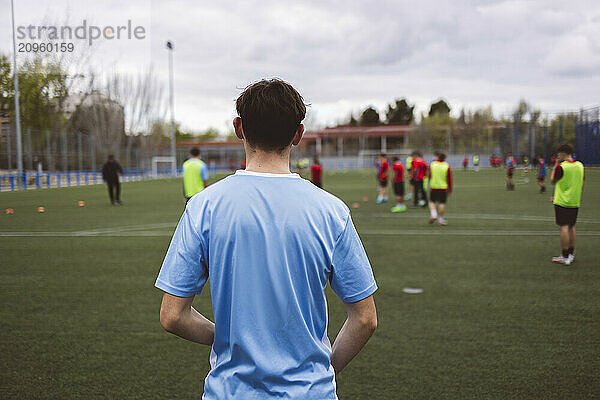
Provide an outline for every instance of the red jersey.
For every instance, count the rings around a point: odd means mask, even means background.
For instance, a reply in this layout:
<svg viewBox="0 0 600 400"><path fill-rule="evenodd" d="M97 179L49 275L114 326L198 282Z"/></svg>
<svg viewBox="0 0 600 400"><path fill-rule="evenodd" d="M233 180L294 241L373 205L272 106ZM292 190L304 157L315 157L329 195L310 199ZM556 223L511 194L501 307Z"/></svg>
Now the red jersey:
<svg viewBox="0 0 600 400"><path fill-rule="evenodd" d="M313 164L311 167L311 181L314 182L321 182L322 171L323 169L321 165L319 164Z"/></svg>
<svg viewBox="0 0 600 400"><path fill-rule="evenodd" d="M389 165L386 159L380 162L378 161L376 162L377 174L378 179L383 181L388 179L388 175Z"/></svg>
<svg viewBox="0 0 600 400"><path fill-rule="evenodd" d="M412 164L412 176L414 180L420 181L424 180L424 179L427 174L427 168L428 168L427 164L421 157L413 159Z"/></svg>
<svg viewBox="0 0 600 400"><path fill-rule="evenodd" d="M393 164L392 169L394 172L394 182L403 182L404 180L404 165L399 161L398 161Z"/></svg>

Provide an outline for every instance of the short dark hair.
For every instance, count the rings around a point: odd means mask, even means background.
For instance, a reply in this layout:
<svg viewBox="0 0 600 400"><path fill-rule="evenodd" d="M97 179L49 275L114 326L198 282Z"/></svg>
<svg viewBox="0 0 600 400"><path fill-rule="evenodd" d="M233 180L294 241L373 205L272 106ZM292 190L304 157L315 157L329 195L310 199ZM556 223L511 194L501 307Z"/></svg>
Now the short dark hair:
<svg viewBox="0 0 600 400"><path fill-rule="evenodd" d="M382 152L378 155L381 156L379 157L386 158L386 153Z"/></svg>
<svg viewBox="0 0 600 400"><path fill-rule="evenodd" d="M190 155L194 157L196 157L200 155L200 151L198 147L194 147L190 149Z"/></svg>
<svg viewBox="0 0 600 400"><path fill-rule="evenodd" d="M571 155L575 152L574 151L573 146L567 143L560 144L557 150L557 153L565 153Z"/></svg>
<svg viewBox="0 0 600 400"><path fill-rule="evenodd" d="M441 161L445 161L446 157L446 153L441 151L438 151L437 154L438 159Z"/></svg>
<svg viewBox="0 0 600 400"><path fill-rule="evenodd" d="M110 156L109 154L107 158L110 162L111 161L115 159L114 155L110 154Z"/></svg>
<svg viewBox="0 0 600 400"><path fill-rule="evenodd" d="M392 160L395 162L396 162L400 159L396 156L394 156Z"/></svg>
<svg viewBox="0 0 600 400"><path fill-rule="evenodd" d="M250 146L260 148L261 150L281 152L290 145L298 128L306 114L306 105L301 95L288 83L278 78L264 79L247 86L236 101L236 110L241 119L245 138Z"/></svg>

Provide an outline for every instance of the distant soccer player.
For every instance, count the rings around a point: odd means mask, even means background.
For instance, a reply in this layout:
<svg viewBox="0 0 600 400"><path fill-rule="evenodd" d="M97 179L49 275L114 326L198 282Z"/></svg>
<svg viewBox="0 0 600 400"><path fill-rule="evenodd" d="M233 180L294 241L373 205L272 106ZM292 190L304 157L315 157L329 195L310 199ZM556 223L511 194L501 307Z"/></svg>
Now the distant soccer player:
<svg viewBox="0 0 600 400"><path fill-rule="evenodd" d="M475 171L479 171L479 163L480 159L479 155L475 155L474 157L473 155L473 163Z"/></svg>
<svg viewBox="0 0 600 400"><path fill-rule="evenodd" d="M121 187L119 179L119 174L122 175L123 171L120 165L115 159L114 155L108 155L107 161L104 165L102 169L102 175L104 180L107 184L109 193L109 197L112 205L118 204L122 205L120 198Z"/></svg>
<svg viewBox="0 0 600 400"><path fill-rule="evenodd" d="M311 182L315 185L320 188L322 188L322 173L323 169L317 158L315 157L312 164L311 169Z"/></svg>
<svg viewBox="0 0 600 400"><path fill-rule="evenodd" d="M414 190L414 182L412 176L412 164L414 153L413 151L407 158L406 157L405 163L408 179L409 177L409 189L406 195L405 200L410 201L412 197Z"/></svg>
<svg viewBox="0 0 600 400"><path fill-rule="evenodd" d="M190 198L208 186L208 177L209 179L208 169L205 163L200 158L200 151L197 147L193 147L190 151L190 158L184 162L183 167L184 196L186 203L190 200Z"/></svg>
<svg viewBox="0 0 600 400"><path fill-rule="evenodd" d="M388 201L387 190L388 176L389 164L384 153L378 155L378 159L375 164L377 173L377 181L379 189L379 193L376 201L377 205Z"/></svg>
<svg viewBox="0 0 600 400"><path fill-rule="evenodd" d="M463 160L463 169L466 170L468 166L468 158L465 156Z"/></svg>
<svg viewBox="0 0 600 400"><path fill-rule="evenodd" d="M551 183L555 185L553 200L555 211L555 219L560 231L560 241L562 253L561 255L552 259L553 262L561 263L565 265L569 265L574 262L575 258L574 254L576 237L576 231L575 227L582 194L584 178L584 167L582 163L573 159L573 147L568 144L563 144L558 147L557 163L552 173L551 179Z"/></svg>
<svg viewBox="0 0 600 400"><path fill-rule="evenodd" d="M514 158L510 152L507 156L506 161L507 174L506 177L506 186L507 190L514 190L515 188L513 178L514 172L516 165L515 166L516 163Z"/></svg>
<svg viewBox="0 0 600 400"><path fill-rule="evenodd" d="M394 174L393 187L396 199L396 205L390 210L395 213L404 212L408 209L404 203L404 166L398 157L393 157L393 162L392 169Z"/></svg>
<svg viewBox="0 0 600 400"><path fill-rule="evenodd" d="M447 221L444 219L447 197L452 193L452 176L450 167L446 161L446 154L442 152L439 152L436 160L431 163L429 167L429 180L431 189L429 205L430 213L429 223L431 224L437 221L438 225L443 226L447 225Z"/></svg>
<svg viewBox="0 0 600 400"><path fill-rule="evenodd" d="M427 164L422 157L422 154L419 152L415 152L412 162L412 176L414 185L413 200L413 208L418 206L425 207L427 204L427 197L426 193L424 189L424 180L427 175Z"/></svg>
<svg viewBox="0 0 600 400"><path fill-rule="evenodd" d="M540 193L545 193L546 189L545 185L546 169L546 164L544 158L540 155L538 158L538 173L537 178L538 184L540 187Z"/></svg>
<svg viewBox="0 0 600 400"><path fill-rule="evenodd" d="M336 377L360 351L376 329L377 319L373 295L377 287L368 258L352 221L350 212L344 202L289 171L290 148L301 141L304 130L302 123L306 110L302 97L292 86L278 79L258 81L246 88L236 101L238 116L233 121L236 136L243 141L248 167L223 179L194 196L187 205L175 231L155 285L164 291L160 312L160 322L164 329L189 341L211 346L210 370L204 381L203 399L336 399ZM342 301L348 316L331 347L327 334L328 323L326 289L327 283ZM192 306L195 296L200 294L209 278L214 324ZM178 380L171 385L178 386L183 375L169 374ZM196 366L180 364L181 373ZM162 379L162 386L169 385L168 379Z"/></svg>

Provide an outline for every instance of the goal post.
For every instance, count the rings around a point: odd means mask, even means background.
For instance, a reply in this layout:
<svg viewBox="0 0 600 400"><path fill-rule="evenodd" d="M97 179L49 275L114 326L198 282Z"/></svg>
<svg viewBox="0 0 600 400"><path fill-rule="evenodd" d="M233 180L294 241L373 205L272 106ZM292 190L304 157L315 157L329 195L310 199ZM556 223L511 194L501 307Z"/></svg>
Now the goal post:
<svg viewBox="0 0 600 400"><path fill-rule="evenodd" d="M177 169L176 161L174 157L166 156L156 156L152 158L152 177L157 178L160 176L172 176L172 171ZM159 164L168 164L171 166L167 173L160 174Z"/></svg>

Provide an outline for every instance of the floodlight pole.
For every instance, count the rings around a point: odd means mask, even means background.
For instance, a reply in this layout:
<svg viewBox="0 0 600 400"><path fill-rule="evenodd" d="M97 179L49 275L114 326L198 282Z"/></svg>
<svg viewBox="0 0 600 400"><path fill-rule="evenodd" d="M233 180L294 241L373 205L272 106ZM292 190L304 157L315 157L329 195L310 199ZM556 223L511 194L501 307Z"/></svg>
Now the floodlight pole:
<svg viewBox="0 0 600 400"><path fill-rule="evenodd" d="M14 4L13 0L11 0L12 31L13 35L13 63L14 85L15 94L14 95L16 125L17 166L18 174L21 177L23 173L22 147L21 134L19 97L18 74L17 70L16 51L16 36L15 32L14 9Z"/></svg>
<svg viewBox="0 0 600 400"><path fill-rule="evenodd" d="M176 146L175 129L174 106L174 94L173 71L173 50L174 46L173 42L169 40L165 43L169 53L169 83L170 103L171 125L171 156L174 160L172 164L172 175L176 177L177 171Z"/></svg>

